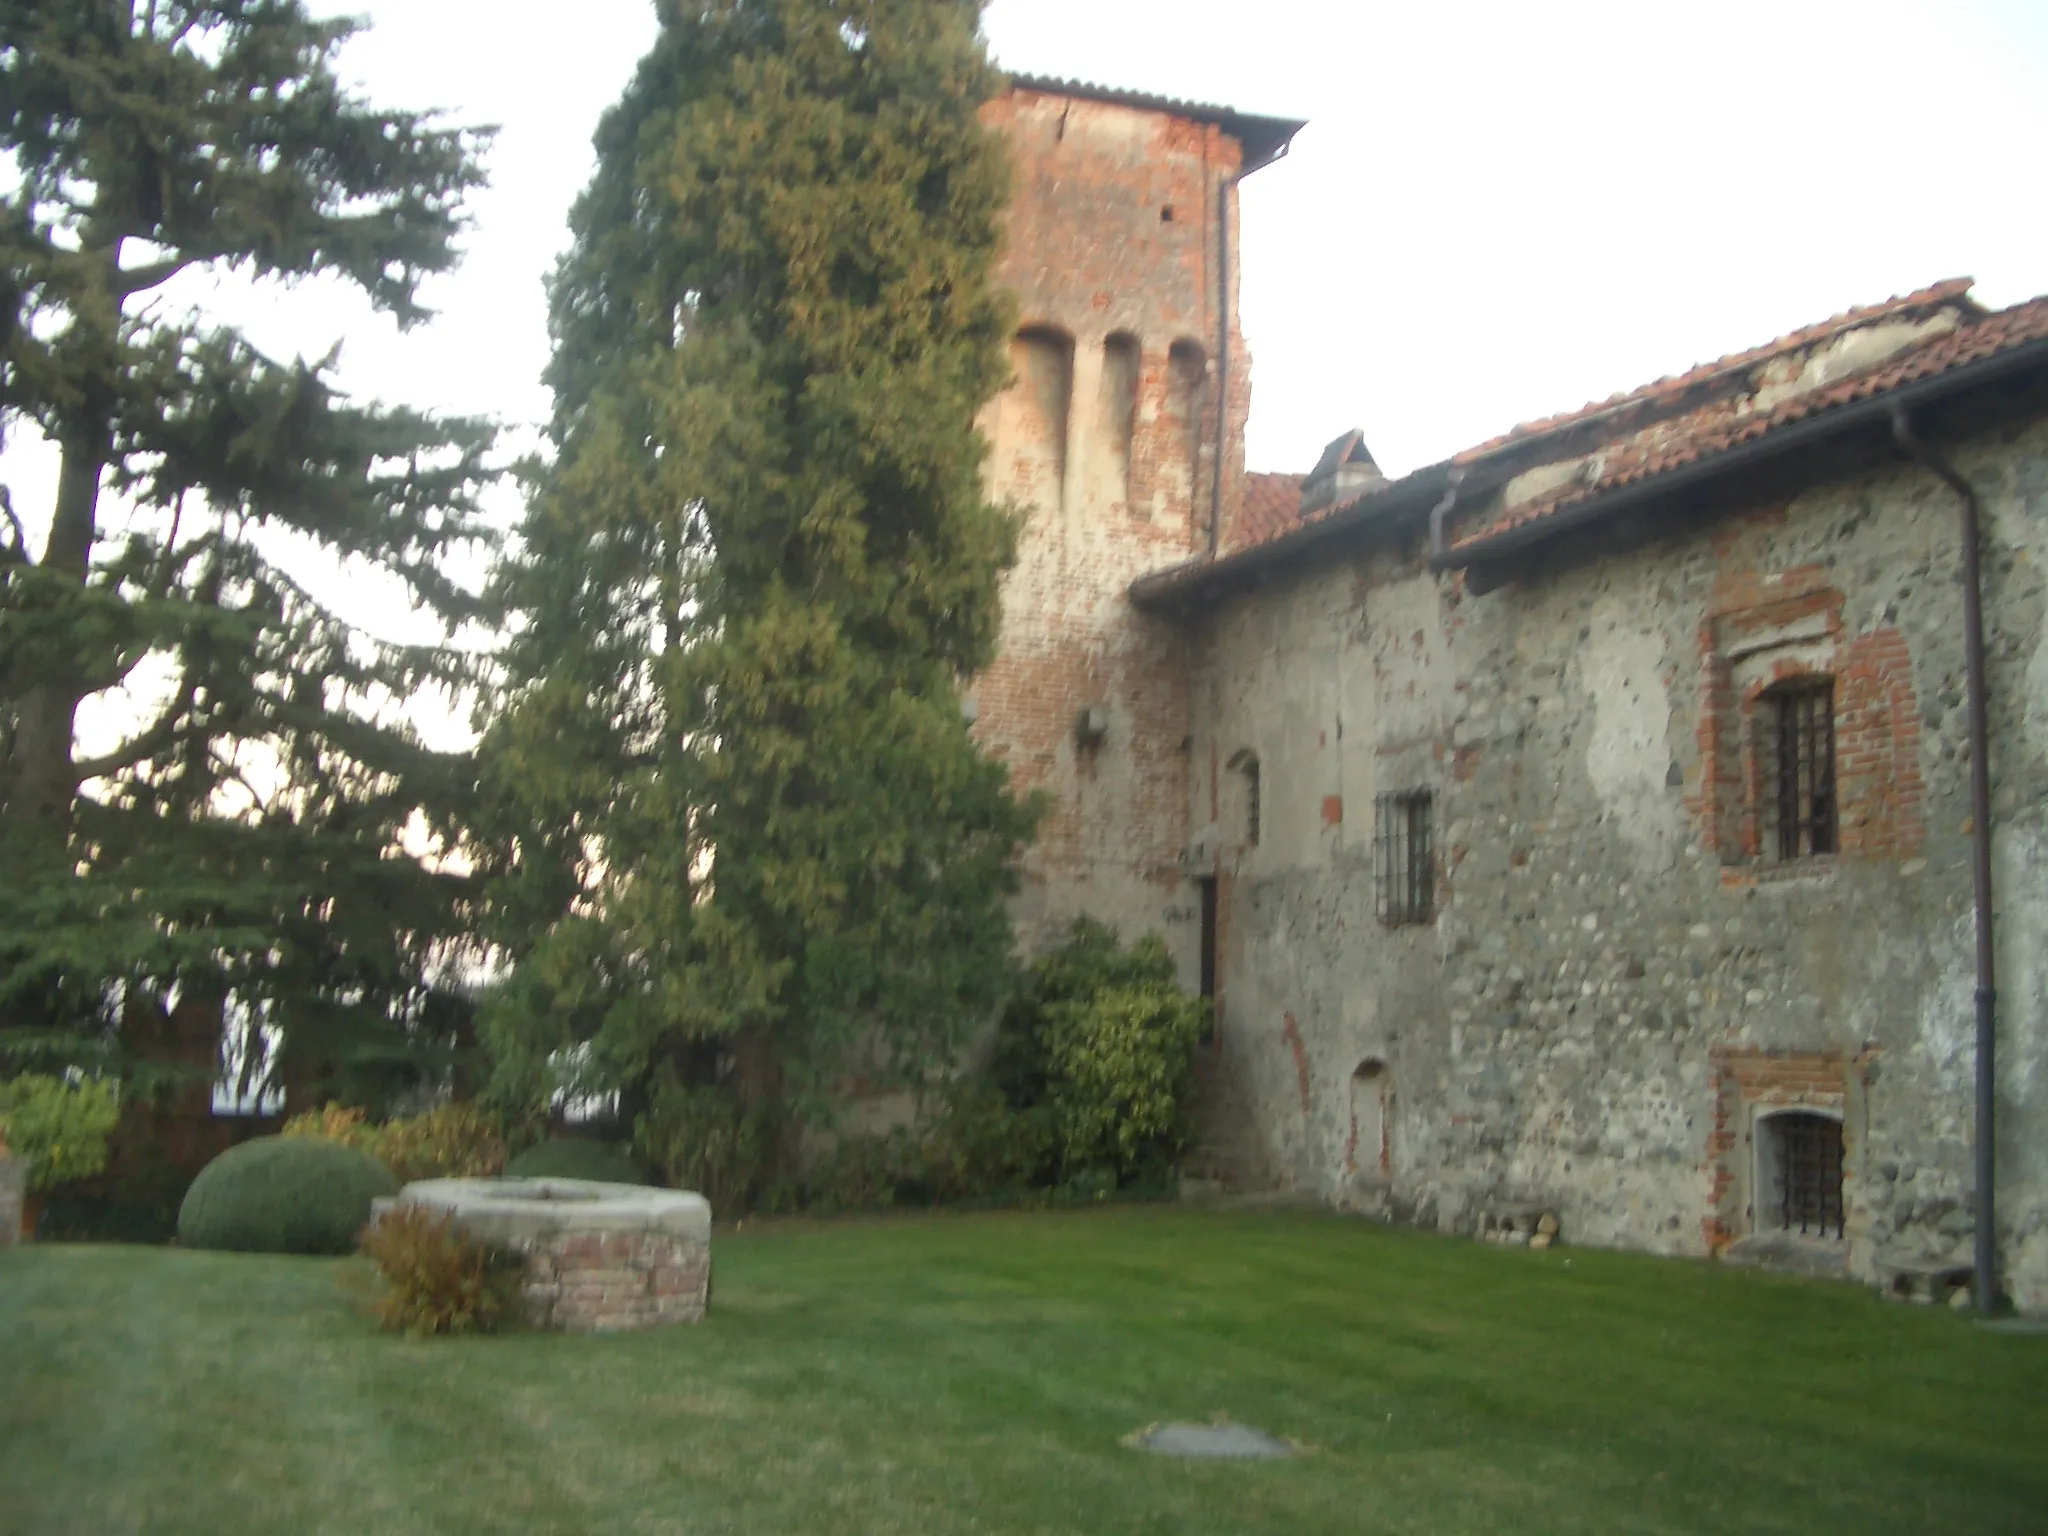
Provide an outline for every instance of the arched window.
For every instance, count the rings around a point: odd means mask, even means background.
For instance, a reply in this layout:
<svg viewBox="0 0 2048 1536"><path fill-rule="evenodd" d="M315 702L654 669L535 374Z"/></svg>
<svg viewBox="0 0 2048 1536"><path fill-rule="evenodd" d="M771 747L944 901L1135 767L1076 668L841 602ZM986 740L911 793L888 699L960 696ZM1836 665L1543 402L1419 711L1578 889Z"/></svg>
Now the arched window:
<svg viewBox="0 0 2048 1536"><path fill-rule="evenodd" d="M1350 1166L1356 1171L1368 1176L1387 1177L1391 1175L1393 1076L1386 1064L1375 1057L1363 1061L1354 1071L1350 1083L1351 1117Z"/></svg>

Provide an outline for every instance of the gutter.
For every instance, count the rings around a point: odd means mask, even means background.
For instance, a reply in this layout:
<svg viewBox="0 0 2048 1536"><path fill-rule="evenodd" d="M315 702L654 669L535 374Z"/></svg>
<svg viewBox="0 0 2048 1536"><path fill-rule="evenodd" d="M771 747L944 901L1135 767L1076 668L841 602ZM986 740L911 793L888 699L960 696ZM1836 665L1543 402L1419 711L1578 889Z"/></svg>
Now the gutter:
<svg viewBox="0 0 2048 1536"><path fill-rule="evenodd" d="M1894 412L2048 364L2048 339L2035 339L1975 363L1965 364L1847 405L1836 407L1781 427L1719 453L1627 485L1477 541L1452 547L1431 559L1432 569L1447 570L1518 551L1568 530L1777 457L1814 442L1867 425L1889 427Z"/></svg>
<svg viewBox="0 0 2048 1536"><path fill-rule="evenodd" d="M1957 495L1963 566L1964 637L1966 656L1976 950L1975 1201L1974 1291L1978 1316L1990 1317L1998 1304L1995 1210L1996 1004L1988 734L1982 609L1980 504L1975 490L1954 467L1915 436L1906 404L1894 401L1889 408L1894 439L1906 453Z"/></svg>

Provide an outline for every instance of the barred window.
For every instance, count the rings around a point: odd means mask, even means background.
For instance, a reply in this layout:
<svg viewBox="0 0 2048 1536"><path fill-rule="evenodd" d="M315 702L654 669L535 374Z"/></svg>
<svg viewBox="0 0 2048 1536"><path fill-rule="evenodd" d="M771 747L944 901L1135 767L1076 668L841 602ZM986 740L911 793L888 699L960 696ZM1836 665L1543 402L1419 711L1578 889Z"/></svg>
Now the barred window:
<svg viewBox="0 0 2048 1536"><path fill-rule="evenodd" d="M1765 1222L1786 1231L1810 1235L1842 1237L1844 1229L1843 1136L1841 1122L1826 1116L1802 1112L1773 1114L1760 1125L1764 1136Z"/></svg>
<svg viewBox="0 0 2048 1536"><path fill-rule="evenodd" d="M1781 685L1765 694L1771 752L1771 778L1766 787L1766 813L1770 826L1766 844L1782 862L1837 852L1833 691L1833 680L1824 678Z"/></svg>
<svg viewBox="0 0 2048 1536"><path fill-rule="evenodd" d="M1432 826L1432 797L1428 791L1407 791L1380 795L1375 797L1375 842L1377 907L1382 924L1392 927L1433 921L1434 876Z"/></svg>

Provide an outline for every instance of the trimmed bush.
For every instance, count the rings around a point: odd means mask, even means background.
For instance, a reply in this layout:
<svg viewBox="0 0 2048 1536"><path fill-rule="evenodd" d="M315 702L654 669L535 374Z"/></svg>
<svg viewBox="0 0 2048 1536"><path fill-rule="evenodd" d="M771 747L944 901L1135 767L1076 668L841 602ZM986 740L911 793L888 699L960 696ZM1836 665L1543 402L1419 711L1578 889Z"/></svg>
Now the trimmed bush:
<svg viewBox="0 0 2048 1536"><path fill-rule="evenodd" d="M322 1137L274 1137L254 1139L224 1153L203 1168L187 1193L179 1213L178 1234L183 1247L273 1253L346 1254L355 1250L358 1235L368 1221L372 1199L397 1194L398 1182L384 1165L366 1153Z"/></svg>
<svg viewBox="0 0 2048 1536"><path fill-rule="evenodd" d="M375 1262L387 1286L378 1308L383 1327L419 1336L495 1331L517 1314L524 1268L518 1256L476 1241L456 1226L453 1217L410 1203L390 1210L362 1235L361 1250Z"/></svg>
<svg viewBox="0 0 2048 1536"><path fill-rule="evenodd" d="M506 1178L569 1178L623 1184L646 1185L653 1181L624 1144L583 1138L563 1137L547 1139L513 1156L503 1165Z"/></svg>

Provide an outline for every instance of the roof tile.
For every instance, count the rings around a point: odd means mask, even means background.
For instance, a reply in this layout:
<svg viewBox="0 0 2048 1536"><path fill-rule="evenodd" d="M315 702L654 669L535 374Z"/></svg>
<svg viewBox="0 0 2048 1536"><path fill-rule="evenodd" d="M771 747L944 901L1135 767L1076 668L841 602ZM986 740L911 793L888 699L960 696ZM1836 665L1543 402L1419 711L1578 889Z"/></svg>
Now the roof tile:
<svg viewBox="0 0 2048 1536"><path fill-rule="evenodd" d="M2028 342L2048 339L2048 295L1939 332L1854 374L1783 400L1765 410L1746 409L1748 396L1716 399L1601 445L1597 452L1597 474L1571 481L1550 497L1514 507L1484 526L1467 530L1453 549L1467 549L1513 528L1541 521L1583 502L1758 439L1795 422L1976 362ZM1841 326L1832 323L1807 334L1809 344Z"/></svg>

